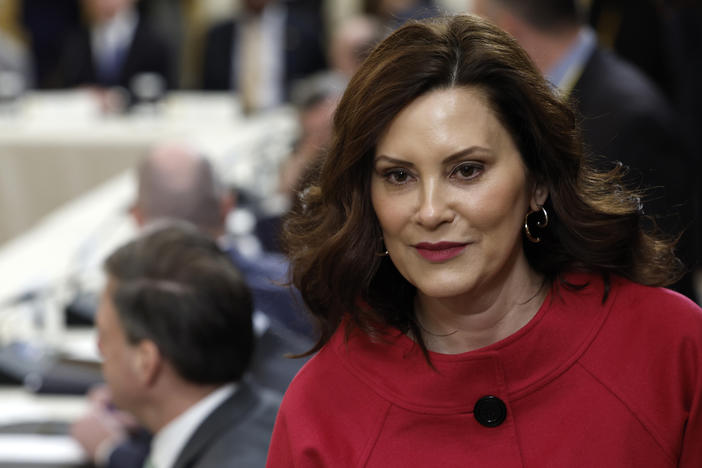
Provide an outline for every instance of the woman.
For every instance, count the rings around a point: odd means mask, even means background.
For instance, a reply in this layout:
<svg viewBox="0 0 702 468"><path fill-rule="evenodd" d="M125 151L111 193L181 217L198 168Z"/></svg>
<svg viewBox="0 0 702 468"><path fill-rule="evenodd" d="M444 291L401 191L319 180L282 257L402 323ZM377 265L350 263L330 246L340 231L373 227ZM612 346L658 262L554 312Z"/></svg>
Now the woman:
<svg viewBox="0 0 702 468"><path fill-rule="evenodd" d="M299 206L288 221L286 233L295 282L320 325L319 353L302 369L288 389L277 420L268 459L268 467L494 467L545 467L702 466L702 311L686 298L659 287L676 279L678 266L670 244L642 230L640 199L617 184L621 173L597 174L585 163L573 112L555 96L521 48L505 33L476 17L463 16L403 27L378 46L353 78L335 116L333 144L315 182L304 191Z"/></svg>

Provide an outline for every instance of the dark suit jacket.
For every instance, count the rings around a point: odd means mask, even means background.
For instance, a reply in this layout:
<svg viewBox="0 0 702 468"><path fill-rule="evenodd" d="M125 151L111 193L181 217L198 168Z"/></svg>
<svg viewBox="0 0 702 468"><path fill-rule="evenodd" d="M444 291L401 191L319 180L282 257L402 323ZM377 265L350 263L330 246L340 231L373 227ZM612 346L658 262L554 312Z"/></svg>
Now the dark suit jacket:
<svg viewBox="0 0 702 468"><path fill-rule="evenodd" d="M142 428L140 428L131 434L129 440L117 446L110 454L107 463L107 468L142 468L145 460L149 452L152 437L150 433Z"/></svg>
<svg viewBox="0 0 702 468"><path fill-rule="evenodd" d="M252 293L255 309L261 311L284 327L299 335L313 337L314 333L310 319L304 311L303 301L297 290L287 286L289 265L287 259L280 254L264 253L253 258L247 258L234 248L230 248L228 252L233 262L243 275Z"/></svg>
<svg viewBox="0 0 702 468"><path fill-rule="evenodd" d="M326 68L326 60L323 48L324 29L319 16L302 9L287 7L284 40L284 82L283 87L287 96L291 82ZM238 25L236 20L229 20L211 27L206 36L202 80L202 87L206 90L222 90L237 89L237 85L232 78L233 65L232 61L236 41L238 37L237 30Z"/></svg>
<svg viewBox="0 0 702 468"><path fill-rule="evenodd" d="M234 394L211 413L197 429L188 441L174 463L173 468L210 468L233 467L264 467L269 443L280 400L279 394L254 387L243 380Z"/></svg>
<svg viewBox="0 0 702 468"><path fill-rule="evenodd" d="M308 358L300 358L292 359L285 356L300 354L310 349L314 342L307 337L297 334L286 327L280 325L274 318L270 318L270 325L264 333L256 339L254 353L249 371L255 383L283 394L294 377Z"/></svg>
<svg viewBox="0 0 702 468"><path fill-rule="evenodd" d="M648 78L635 68L607 51L597 48L588 61L572 93L582 120L582 130L585 143L592 155L607 158L598 162L600 166L611 167L613 161L620 161L631 168L627 179L628 183L637 188L647 188L644 200L644 212L654 216L662 229L672 235L687 229L679 248L679 254L688 265L694 261L695 253L691 240L694 236L695 226L690 224L693 218L690 201L696 175L694 171L690 171L691 163L684 138L679 129L674 112L662 94ZM689 295L693 295L690 283L675 289Z"/></svg>
<svg viewBox="0 0 702 468"><path fill-rule="evenodd" d="M189 439L174 463L174 468L264 467L270 438L281 399L281 393L261 388L247 380L243 380L235 393L212 412L201 424ZM141 468L148 454L151 438L147 433L138 436L120 445L111 453L107 466L111 468Z"/></svg>
<svg viewBox="0 0 702 468"><path fill-rule="evenodd" d="M275 319L271 319L270 327L256 340L254 354L250 368L250 379L255 385L246 384L247 392L261 392L261 395L239 400L243 404L247 402L251 403L259 399L270 401L270 394L282 395L292 379L307 359L290 359L283 356L287 354L297 354L310 348L312 343L308 338L297 335L287 328L280 325ZM150 446L150 436L139 430L128 440L115 448L109 456L107 468L141 468L148 454ZM246 424L253 424L252 436L260 439L252 445L254 453L258 453L261 443L265 441L266 447L271 434L272 426L262 426L260 420L255 419L244 419L236 425L239 431L246 431ZM265 465L265 457L263 463L248 465L218 465L223 467L234 466L256 467ZM246 452L248 446L236 445L238 451ZM272 402L277 405L279 401Z"/></svg>
<svg viewBox="0 0 702 468"><path fill-rule="evenodd" d="M172 47L166 39L144 20L140 18L136 27L131 45L127 51L119 77L116 81L105 81L99 77L94 63L89 31L88 27L83 27L73 33L67 40L61 59L60 70L62 87L73 87L83 85L122 86L129 90L130 80L139 73L150 72L157 73L165 79L167 89L173 88L175 84L175 75L176 69L174 52Z"/></svg>

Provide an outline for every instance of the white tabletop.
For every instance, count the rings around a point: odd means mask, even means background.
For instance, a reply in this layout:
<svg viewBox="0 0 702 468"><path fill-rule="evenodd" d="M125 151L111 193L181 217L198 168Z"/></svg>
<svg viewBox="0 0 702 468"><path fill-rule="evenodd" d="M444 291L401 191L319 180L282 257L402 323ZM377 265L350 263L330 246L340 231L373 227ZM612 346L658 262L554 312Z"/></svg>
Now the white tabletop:
<svg viewBox="0 0 702 468"><path fill-rule="evenodd" d="M287 107L246 118L241 115L236 99L229 93L171 93L155 112L101 116L90 91L71 91L67 92L37 92L29 94L18 103L14 113L0 113L0 244L24 232L54 210L127 169L133 167L151 145L166 140L182 140L198 147L224 167L227 176L251 182L251 173L241 167L257 168L262 164L269 166L271 159L288 153L297 128L293 111Z"/></svg>

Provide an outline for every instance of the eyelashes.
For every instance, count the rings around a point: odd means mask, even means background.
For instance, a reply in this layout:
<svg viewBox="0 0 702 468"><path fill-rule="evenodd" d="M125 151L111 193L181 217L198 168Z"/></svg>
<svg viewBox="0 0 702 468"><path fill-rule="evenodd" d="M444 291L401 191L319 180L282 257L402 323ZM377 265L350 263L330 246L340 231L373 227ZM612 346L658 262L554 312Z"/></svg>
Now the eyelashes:
<svg viewBox="0 0 702 468"><path fill-rule="evenodd" d="M475 162L465 162L459 164L452 170L450 176L458 178L462 180L470 180L474 179L480 175L483 171L484 167L482 164Z"/></svg>
<svg viewBox="0 0 702 468"><path fill-rule="evenodd" d="M477 162L472 161L460 163L450 169L447 175L450 179L461 181L471 181L479 177L484 172L484 164ZM411 170L403 167L393 167L377 171L385 181L393 185L404 185L414 181L418 178Z"/></svg>
<svg viewBox="0 0 702 468"><path fill-rule="evenodd" d="M382 171L382 177L388 182L392 184L398 185L402 185L408 183L412 177L412 176L408 170L400 168L394 168Z"/></svg>

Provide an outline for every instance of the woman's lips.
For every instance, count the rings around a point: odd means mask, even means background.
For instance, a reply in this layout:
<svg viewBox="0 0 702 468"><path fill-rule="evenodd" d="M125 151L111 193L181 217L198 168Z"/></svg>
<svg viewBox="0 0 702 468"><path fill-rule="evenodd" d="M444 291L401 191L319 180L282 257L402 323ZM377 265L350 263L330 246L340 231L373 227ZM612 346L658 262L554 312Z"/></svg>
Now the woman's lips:
<svg viewBox="0 0 702 468"><path fill-rule="evenodd" d="M443 262L451 259L457 256L465 249L468 244L466 243L447 242L431 243L423 242L414 245L418 253L424 258L431 262Z"/></svg>

